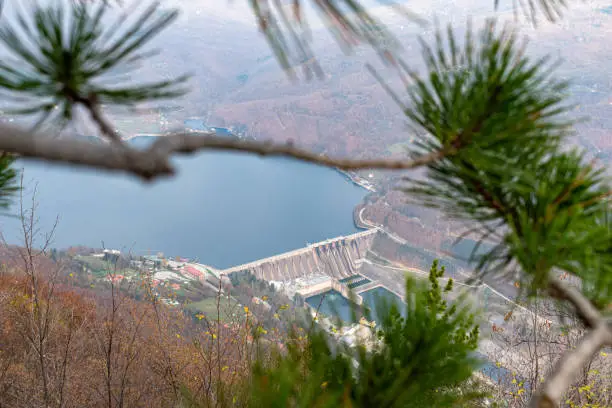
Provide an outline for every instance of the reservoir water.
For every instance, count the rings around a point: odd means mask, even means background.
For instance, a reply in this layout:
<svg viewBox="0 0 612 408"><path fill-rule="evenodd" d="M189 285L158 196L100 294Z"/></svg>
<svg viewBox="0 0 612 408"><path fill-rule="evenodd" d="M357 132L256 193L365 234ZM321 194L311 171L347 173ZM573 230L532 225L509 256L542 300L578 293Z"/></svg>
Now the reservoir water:
<svg viewBox="0 0 612 408"><path fill-rule="evenodd" d="M146 185L133 177L31 162L19 163L25 167L24 180L29 191L38 182L38 213L43 233L51 227L56 216L60 217L53 244L57 248L79 245L114 248L139 254L161 251L166 255L196 258L201 262L219 268L229 267L302 247L307 244L358 231L353 222L353 209L368 192L351 183L336 171L287 159L273 159L233 153L206 152L197 156L183 157L175 161L179 171L178 176ZM1 217L0 229L10 243L19 243L20 237L17 220ZM17 205L10 212L16 213Z"/></svg>
<svg viewBox="0 0 612 408"><path fill-rule="evenodd" d="M397 307L397 311L404 317L406 313L405 305L400 297L382 286L379 286L372 289L359 293L363 300L362 307L360 307L335 290L330 290L317 295L311 296L305 299L306 303L319 313L329 317L333 320L339 319L345 323L355 323L363 314L367 319L380 322L393 304Z"/></svg>

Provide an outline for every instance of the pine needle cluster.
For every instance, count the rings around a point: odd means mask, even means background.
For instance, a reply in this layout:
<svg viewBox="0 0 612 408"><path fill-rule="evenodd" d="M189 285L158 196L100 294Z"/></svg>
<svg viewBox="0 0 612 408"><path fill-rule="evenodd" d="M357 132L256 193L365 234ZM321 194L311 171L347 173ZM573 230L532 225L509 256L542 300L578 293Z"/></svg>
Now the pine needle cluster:
<svg viewBox="0 0 612 408"><path fill-rule="evenodd" d="M485 396L476 388L465 388L466 384L482 362L473 354L478 345L479 329L474 322L474 314L464 302L456 302L449 306L444 296L452 289L452 279L443 289L438 282L444 273L444 267L439 268L436 260L431 268L428 282L407 277L404 313L400 313L398 305L380 299L377 308L383 319L371 335L380 341L369 348L363 340L356 349L331 343L322 331L314 331L306 340L291 342L287 353L279 356L267 365L255 365L250 406L293 407L335 407L339 406L374 407L473 406Z"/></svg>

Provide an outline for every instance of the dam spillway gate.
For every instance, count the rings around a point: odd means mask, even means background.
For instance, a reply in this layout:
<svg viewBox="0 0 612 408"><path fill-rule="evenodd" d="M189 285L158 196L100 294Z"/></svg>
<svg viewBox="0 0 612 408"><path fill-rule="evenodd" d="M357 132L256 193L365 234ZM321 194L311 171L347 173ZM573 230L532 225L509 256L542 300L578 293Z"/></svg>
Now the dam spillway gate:
<svg viewBox="0 0 612 408"><path fill-rule="evenodd" d="M368 230L315 243L299 249L249 263L237 266L221 271L225 275L235 272L248 271L252 273L259 279L270 281L286 281L316 274L324 274L333 278L340 279L346 278L356 274L361 259L365 258L367 252L371 247L378 230L376 227Z"/></svg>

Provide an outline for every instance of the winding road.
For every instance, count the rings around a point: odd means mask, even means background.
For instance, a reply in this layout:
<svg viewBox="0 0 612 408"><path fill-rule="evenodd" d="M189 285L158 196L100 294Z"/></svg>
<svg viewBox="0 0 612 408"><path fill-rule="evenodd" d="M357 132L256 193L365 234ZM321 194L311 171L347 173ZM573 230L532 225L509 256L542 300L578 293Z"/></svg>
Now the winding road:
<svg viewBox="0 0 612 408"><path fill-rule="evenodd" d="M471 285L454 280L454 284L471 289L483 289L488 290L493 294L499 297L512 305L516 308L529 314L536 317L539 321L546 322L548 321L541 317L535 315L533 311L519 304L514 301L517 291L515 287L509 282L499 281L495 282L495 287L491 286L492 282L482 282L477 285ZM364 225L368 226L373 229L383 232L395 241L403 245L409 245L409 242L388 231L381 225L376 225L368 221L363 218L363 212L366 208L362 208L358 213L359 221ZM363 258L363 262L381 268L396 271L410 272L422 276L428 276L428 272L416 268L406 267L396 267L379 264ZM449 278L442 277L441 280L448 280ZM470 275L464 274L468 277Z"/></svg>

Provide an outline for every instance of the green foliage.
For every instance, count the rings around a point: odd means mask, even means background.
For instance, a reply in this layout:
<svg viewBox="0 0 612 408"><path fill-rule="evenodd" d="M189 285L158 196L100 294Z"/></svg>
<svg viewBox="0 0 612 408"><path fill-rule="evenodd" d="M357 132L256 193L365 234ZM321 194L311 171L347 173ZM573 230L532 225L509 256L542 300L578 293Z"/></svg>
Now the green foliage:
<svg viewBox="0 0 612 408"><path fill-rule="evenodd" d="M177 17L177 11L161 11L157 3L147 7L131 25L126 15L121 16L111 23L105 19L109 6L107 2L81 2L68 5L58 1L46 6L35 3L32 9L11 19L5 17L0 23L0 41L11 53L13 58L0 61L0 86L20 105L11 111L17 114L41 114L38 125L56 113L64 120L71 120L74 105L81 103L89 107L95 104L131 105L138 102L177 97L186 91L176 87L186 81L186 75L175 79L143 84L121 85L122 79L117 76L119 67L124 74L134 69L134 65L153 54L140 52L142 47Z"/></svg>
<svg viewBox="0 0 612 408"><path fill-rule="evenodd" d="M0 157L0 209L7 209L10 205L15 192L19 190L19 188L16 183L17 179L17 172L14 168L14 156L7 154L2 154Z"/></svg>
<svg viewBox="0 0 612 408"><path fill-rule="evenodd" d="M559 144L561 138L567 133L570 123L556 120L568 109L560 106L566 85L549 79L547 74L540 71L545 66L546 58L532 62L516 49L516 38L505 30L497 34L495 24L491 21L481 30L481 44L478 50L474 43L472 29L468 27L463 50L459 46L449 26L448 33L448 45L444 43L439 31L435 50L422 42L424 56L429 72L428 78L423 79L408 69L408 73L416 85L407 91L413 106L405 109L406 115L428 132L429 136L418 142L418 147L427 152L445 149L451 153L447 158L429 165L428 180L416 182L410 191L420 195L423 203L443 209L452 217L471 220L484 224L500 220L491 194L503 195L505 184L514 180L514 171L509 172L505 165L512 164L513 171L525 163L537 163ZM444 50L448 46L450 55Z"/></svg>
<svg viewBox="0 0 612 408"><path fill-rule="evenodd" d="M481 32L480 46L477 52L469 29L461 50L449 27L447 45L438 32L435 50L423 44L429 74L426 80L407 70L415 85L408 91L413 105L405 113L429 133L419 144L421 152L447 151L446 158L428 165L428 179L413 181L407 191L421 203L444 210L451 217L471 222L475 227L467 232L479 234L481 242L488 238L498 244L482 255L477 255L478 245L470 257L481 274L501 271L517 264L525 275L532 293L546 285L551 271L558 267L583 279L584 289L593 300L601 304L610 299L612 280L610 257L612 237L608 219L610 185L602 170L585 163L583 153L564 149L572 122L562 119L568 108L562 105L566 84L551 79L547 59L532 61L517 47L516 38L506 30L497 31L493 22L489 22Z"/></svg>
<svg viewBox="0 0 612 408"><path fill-rule="evenodd" d="M278 357L268 366L257 364L254 371L251 406L290 407L335 407L340 406L363 407L385 407L462 406L482 397L481 393L462 387L477 368L478 362L472 355L477 346L479 331L468 308L457 304L448 307L442 295L450 290L452 282L442 289L438 281L444 272L435 262L431 269L429 283L408 278L406 284L406 312L403 318L395 305L387 306L381 330L371 335L379 340L371 348L362 343L356 351L330 343L322 332L313 332L303 347L304 338L295 334L286 354Z"/></svg>
<svg viewBox="0 0 612 408"><path fill-rule="evenodd" d="M540 12L544 14L545 18L549 21L554 22L563 16L562 15L563 9L567 7L567 3L566 0L528 0L525 2L519 2L519 6L524 15L525 19L533 25L537 25L537 17ZM501 0L494 0L496 11ZM515 7L514 12L516 17L518 11L514 2Z"/></svg>
<svg viewBox="0 0 612 408"><path fill-rule="evenodd" d="M408 21L426 27L428 22L400 2L385 0L376 0L367 4L359 0L291 0L287 3L265 0L249 0L260 29L274 52L277 60L289 75L294 78L296 69L301 68L309 80L313 75L322 77L323 72L311 48L311 35L304 11L310 4L319 12L330 32L340 46L347 52L362 44L370 45L379 55L384 62L394 64L396 55L402 48L394 34L381 22L376 14L369 11L370 7L377 8L387 7ZM567 5L565 0L529 0L524 2L512 3L516 19L519 8L526 20L535 26L539 15L543 14L548 21L555 21L562 15L562 11ZM500 0L494 0L495 9L499 6Z"/></svg>
<svg viewBox="0 0 612 408"><path fill-rule="evenodd" d="M322 77L323 72L310 46L311 38L304 11L306 1L300 0L293 0L290 9L279 2L270 2L266 0L248 0L256 17L259 27L275 54L278 61L288 74L293 78L296 68L302 68L307 78L314 76ZM361 43L369 44L387 61L390 56L389 51L396 51L401 48L400 43L387 27L382 23L358 0L347 0L333 1L326 0L311 2L325 21L331 33L340 46L347 51ZM423 20L396 3L393 7L410 20L424 25ZM382 0L376 0L380 4L387 3Z"/></svg>

